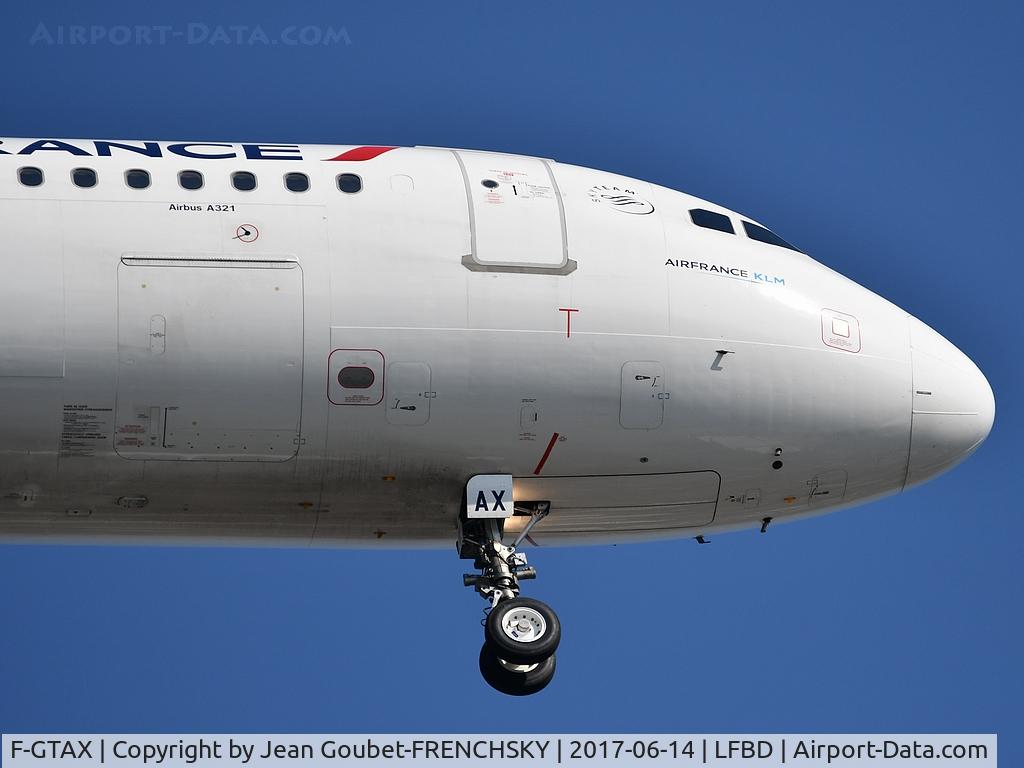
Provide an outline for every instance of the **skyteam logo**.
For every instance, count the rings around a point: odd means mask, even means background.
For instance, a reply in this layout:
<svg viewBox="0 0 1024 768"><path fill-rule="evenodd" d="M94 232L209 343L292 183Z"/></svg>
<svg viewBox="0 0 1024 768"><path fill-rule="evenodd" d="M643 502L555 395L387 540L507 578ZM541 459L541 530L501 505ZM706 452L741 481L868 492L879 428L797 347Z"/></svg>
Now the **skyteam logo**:
<svg viewBox="0 0 1024 768"><path fill-rule="evenodd" d="M595 185L588 190L588 195L593 202L607 206L621 212L637 215L645 215L653 213L655 209L653 204L639 196L634 190L606 185Z"/></svg>

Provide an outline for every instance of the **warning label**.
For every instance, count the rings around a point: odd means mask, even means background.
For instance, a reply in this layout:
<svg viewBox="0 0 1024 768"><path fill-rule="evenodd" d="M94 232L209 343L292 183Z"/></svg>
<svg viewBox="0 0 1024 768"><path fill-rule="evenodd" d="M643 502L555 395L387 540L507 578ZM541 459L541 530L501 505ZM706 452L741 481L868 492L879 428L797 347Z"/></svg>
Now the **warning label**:
<svg viewBox="0 0 1024 768"><path fill-rule="evenodd" d="M61 458L92 457L110 438L110 425L113 408L99 408L81 404L65 404L63 408L62 430L59 454Z"/></svg>

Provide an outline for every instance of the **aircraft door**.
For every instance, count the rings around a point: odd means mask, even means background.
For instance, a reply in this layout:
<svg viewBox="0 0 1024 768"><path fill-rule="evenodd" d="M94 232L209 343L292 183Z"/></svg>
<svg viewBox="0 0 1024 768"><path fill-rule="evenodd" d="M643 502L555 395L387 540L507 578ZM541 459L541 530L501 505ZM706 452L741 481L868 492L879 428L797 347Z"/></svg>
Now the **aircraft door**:
<svg viewBox="0 0 1024 768"><path fill-rule="evenodd" d="M814 506L824 504L832 504L837 502L845 496L848 476L846 470L839 469L820 472L806 483L810 486L809 505Z"/></svg>
<svg viewBox="0 0 1024 768"><path fill-rule="evenodd" d="M620 425L628 429L655 429L661 426L664 414L664 402L670 396L665 390L665 378L663 366L659 362L643 361L639 362L627 362L621 367Z"/></svg>
<svg viewBox="0 0 1024 768"><path fill-rule="evenodd" d="M400 425L417 426L426 424L430 416L430 404L435 394L431 389L431 368L424 362L396 362L389 365L386 385L388 393L386 399L387 404L386 417L389 423Z"/></svg>
<svg viewBox="0 0 1024 768"><path fill-rule="evenodd" d="M198 459L228 461L284 461L296 455L299 437L303 359L303 311L302 270L295 261L139 257L125 256L118 269L118 380L115 451L128 459Z"/></svg>
<svg viewBox="0 0 1024 768"><path fill-rule="evenodd" d="M575 263L568 259L562 201L554 178L545 160L535 158L479 152L457 151L456 155L463 173L470 204L472 239L472 252L463 260L466 266L475 271L503 271L565 274L575 269Z"/></svg>

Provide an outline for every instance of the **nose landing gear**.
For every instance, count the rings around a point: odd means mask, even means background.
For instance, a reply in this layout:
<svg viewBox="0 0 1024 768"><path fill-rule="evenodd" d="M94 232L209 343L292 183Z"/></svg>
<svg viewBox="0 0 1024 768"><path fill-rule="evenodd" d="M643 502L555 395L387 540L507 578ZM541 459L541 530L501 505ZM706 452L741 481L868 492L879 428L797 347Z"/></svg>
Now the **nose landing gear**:
<svg viewBox="0 0 1024 768"><path fill-rule="evenodd" d="M473 560L480 573L463 575L464 585L473 587L491 606L484 622L485 639L479 655L480 671L487 683L502 693L520 696L538 692L548 685L555 673L555 653L561 638L560 622L553 610L542 601L519 597L519 581L536 578L536 570L528 565L525 554L516 551L516 547L526 538L533 526L548 514L548 503L536 503L530 508L516 508L516 513L530 515L530 521L511 546L503 545L503 518L461 519L460 558Z"/></svg>

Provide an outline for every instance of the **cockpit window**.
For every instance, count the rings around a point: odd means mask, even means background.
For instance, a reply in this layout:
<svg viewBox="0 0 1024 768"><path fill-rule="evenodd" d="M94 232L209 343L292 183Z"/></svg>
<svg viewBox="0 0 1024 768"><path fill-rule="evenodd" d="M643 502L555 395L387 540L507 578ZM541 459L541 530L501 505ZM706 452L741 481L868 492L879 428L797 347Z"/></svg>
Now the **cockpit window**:
<svg viewBox="0 0 1024 768"><path fill-rule="evenodd" d="M746 233L749 238L765 243L789 249L800 252L796 247L787 242L777 235L768 229L748 221L743 221L743 226Z"/></svg>
<svg viewBox="0 0 1024 768"><path fill-rule="evenodd" d="M728 216L723 214L704 209L692 209L689 213L694 224L700 227L711 229L732 234L736 234L731 220Z"/></svg>

